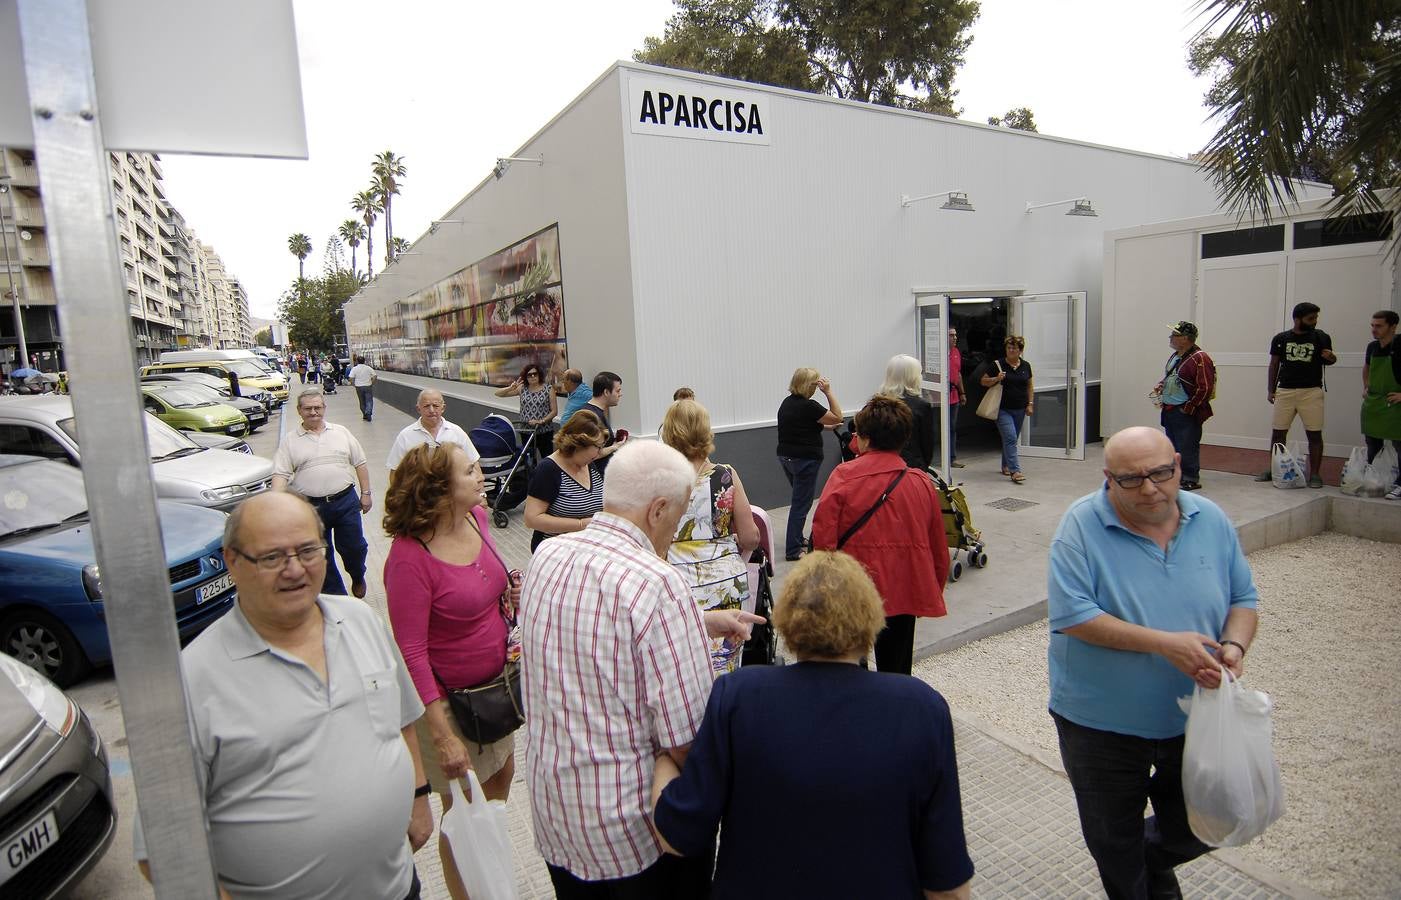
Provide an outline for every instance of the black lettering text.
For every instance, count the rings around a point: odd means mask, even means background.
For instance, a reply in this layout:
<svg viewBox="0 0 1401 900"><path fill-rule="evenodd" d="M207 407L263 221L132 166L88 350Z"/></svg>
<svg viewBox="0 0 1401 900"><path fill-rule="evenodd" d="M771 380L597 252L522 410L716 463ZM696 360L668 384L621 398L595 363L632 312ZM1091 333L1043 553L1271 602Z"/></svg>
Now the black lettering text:
<svg viewBox="0 0 1401 900"><path fill-rule="evenodd" d="M674 100L671 95L665 93L661 93L659 99L659 124L663 125L667 124L667 114L674 106Z"/></svg>
<svg viewBox="0 0 1401 900"><path fill-rule="evenodd" d="M675 126L681 126L692 127L690 112L690 108L685 95L677 95L676 107Z"/></svg>
<svg viewBox="0 0 1401 900"><path fill-rule="evenodd" d="M657 125L657 113L655 103L651 91L644 91L643 95L639 122L645 123L650 122Z"/></svg>
<svg viewBox="0 0 1401 900"><path fill-rule="evenodd" d="M696 127L704 129L708 128L706 116L706 103L704 99L699 97L692 97L692 117Z"/></svg>
<svg viewBox="0 0 1401 900"><path fill-rule="evenodd" d="M753 134L763 134L763 130L761 125L758 106L754 105L750 107L750 112L747 132Z"/></svg>
<svg viewBox="0 0 1401 900"><path fill-rule="evenodd" d="M710 127L716 130L723 130L720 120L717 113L717 108L723 105L721 100L714 100L709 103L708 115L710 122Z"/></svg>
<svg viewBox="0 0 1401 900"><path fill-rule="evenodd" d="M733 106L732 102L727 100L724 105L725 107L726 119L725 130L728 131L733 130Z"/></svg>
<svg viewBox="0 0 1401 900"><path fill-rule="evenodd" d="M744 110L747 105L742 101L734 101L734 117L735 121L732 130L739 132L747 132L747 123Z"/></svg>

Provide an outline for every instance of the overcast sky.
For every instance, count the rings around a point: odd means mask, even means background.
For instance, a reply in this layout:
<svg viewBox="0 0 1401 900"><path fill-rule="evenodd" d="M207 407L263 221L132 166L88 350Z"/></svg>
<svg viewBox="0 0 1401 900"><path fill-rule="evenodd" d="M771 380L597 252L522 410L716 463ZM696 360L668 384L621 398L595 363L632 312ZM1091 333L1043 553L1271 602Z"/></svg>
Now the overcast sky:
<svg viewBox="0 0 1401 900"><path fill-rule="evenodd" d="M296 261L286 249L288 235L303 230L316 248L307 262L307 273L321 272L321 249L339 224L352 215L348 200L368 185L371 157L385 148L405 157L408 175L393 205L395 234L413 240L488 173L496 158L513 152L618 59L627 59L647 35L660 34L673 9L670 0L610 0L604 3L546 0L517 4L460 3L443 0L297 0L295 7L310 158L304 161L237 160L164 155L167 194L203 240L213 245L248 291L253 315L271 319L280 293L295 278ZM1192 78L1186 67L1186 43L1198 28L1192 3L1184 0L984 0L967 59L955 82L964 117L980 122L1020 105L1032 108L1041 133L1182 157L1204 145L1211 132L1202 103L1206 82ZM382 265L382 221L376 225L376 255Z"/></svg>

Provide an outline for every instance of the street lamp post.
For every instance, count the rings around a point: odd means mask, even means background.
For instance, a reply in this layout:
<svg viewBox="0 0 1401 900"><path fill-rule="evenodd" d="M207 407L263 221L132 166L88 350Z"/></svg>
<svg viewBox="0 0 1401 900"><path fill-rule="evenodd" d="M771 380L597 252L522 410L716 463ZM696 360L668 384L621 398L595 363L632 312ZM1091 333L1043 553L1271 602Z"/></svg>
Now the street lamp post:
<svg viewBox="0 0 1401 900"><path fill-rule="evenodd" d="M0 208L0 244L3 244L3 252L6 270L13 307L13 313L19 352L19 367L29 366L29 358L24 328L19 286L13 269L4 210ZM14 207L7 161L0 155L0 164L5 166L6 171L0 173L0 195L4 196L10 211L9 219L18 225L14 212ZM15 248L18 256L19 247Z"/></svg>

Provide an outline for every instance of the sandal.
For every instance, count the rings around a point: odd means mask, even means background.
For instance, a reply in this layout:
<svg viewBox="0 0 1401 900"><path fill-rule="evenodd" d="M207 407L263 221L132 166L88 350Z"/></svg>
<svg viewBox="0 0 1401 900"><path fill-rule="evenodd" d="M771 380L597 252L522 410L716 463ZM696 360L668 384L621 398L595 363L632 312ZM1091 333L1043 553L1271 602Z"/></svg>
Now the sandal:
<svg viewBox="0 0 1401 900"><path fill-rule="evenodd" d="M1021 472L1011 473L1011 479L1013 483L1020 484L1024 483L1026 479L1025 475Z"/></svg>
<svg viewBox="0 0 1401 900"><path fill-rule="evenodd" d="M1012 472L1005 466L1001 468L1001 474L1004 476L1011 476Z"/></svg>

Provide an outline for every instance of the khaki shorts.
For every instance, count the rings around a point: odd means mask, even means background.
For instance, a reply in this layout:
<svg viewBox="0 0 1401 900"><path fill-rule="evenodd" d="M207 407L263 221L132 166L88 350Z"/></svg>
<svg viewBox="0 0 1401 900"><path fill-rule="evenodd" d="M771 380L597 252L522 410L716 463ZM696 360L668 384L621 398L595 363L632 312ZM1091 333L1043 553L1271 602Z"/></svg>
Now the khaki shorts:
<svg viewBox="0 0 1401 900"><path fill-rule="evenodd" d="M481 745L465 740L449 708L448 719L453 732L466 746L469 758L480 782L486 781L501 770L514 753L514 734L492 744ZM426 715L416 722L415 729L418 736L422 761L431 788L435 793L446 794L450 789L449 780L443 773Z"/></svg>
<svg viewBox="0 0 1401 900"><path fill-rule="evenodd" d="M1295 389L1277 389L1274 405L1272 429L1284 431L1289 428L1297 414L1302 421L1305 430L1319 432L1324 429L1324 390L1320 387Z"/></svg>

